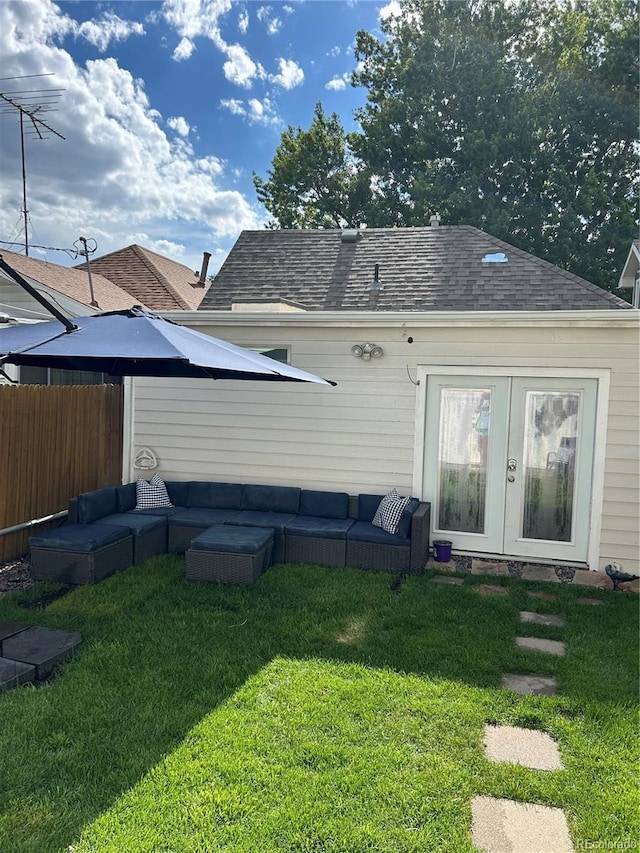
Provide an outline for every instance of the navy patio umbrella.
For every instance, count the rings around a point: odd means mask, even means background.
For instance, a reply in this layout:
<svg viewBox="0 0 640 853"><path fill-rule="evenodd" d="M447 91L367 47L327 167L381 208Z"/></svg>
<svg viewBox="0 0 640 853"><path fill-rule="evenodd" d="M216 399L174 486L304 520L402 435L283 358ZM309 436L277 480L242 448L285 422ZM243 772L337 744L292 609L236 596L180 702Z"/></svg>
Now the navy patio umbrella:
<svg viewBox="0 0 640 853"><path fill-rule="evenodd" d="M151 313L140 307L69 319L52 306L0 257L0 268L41 302L57 319L38 323L14 325L0 330L0 368L5 363L83 371L101 372L115 376L139 376L310 382L330 386L336 383L178 324Z"/></svg>

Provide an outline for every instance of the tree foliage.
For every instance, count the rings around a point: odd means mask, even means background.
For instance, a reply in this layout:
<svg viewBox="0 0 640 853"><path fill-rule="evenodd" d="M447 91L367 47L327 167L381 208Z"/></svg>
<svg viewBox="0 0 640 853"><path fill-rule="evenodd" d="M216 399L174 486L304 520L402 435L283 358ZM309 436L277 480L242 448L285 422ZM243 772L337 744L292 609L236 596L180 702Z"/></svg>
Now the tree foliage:
<svg viewBox="0 0 640 853"><path fill-rule="evenodd" d="M310 131L289 129L282 137L267 183L255 178L259 196L280 227L300 227L354 225L423 225L437 211L446 224L471 224L609 289L614 288L636 228L637 158L637 5L630 0L402 0L400 14L386 19L381 40L362 30L356 37L356 56L360 66L352 81L366 90L366 103L356 113L362 131L346 135L335 115L326 120L319 104Z"/></svg>

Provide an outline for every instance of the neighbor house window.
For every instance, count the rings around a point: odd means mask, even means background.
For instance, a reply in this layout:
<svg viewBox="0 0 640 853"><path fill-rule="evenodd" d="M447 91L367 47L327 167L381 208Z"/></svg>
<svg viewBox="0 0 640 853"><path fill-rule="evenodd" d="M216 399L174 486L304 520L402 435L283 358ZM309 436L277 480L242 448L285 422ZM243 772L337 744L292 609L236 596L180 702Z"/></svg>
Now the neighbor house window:
<svg viewBox="0 0 640 853"><path fill-rule="evenodd" d="M63 370L65 369L26 366L20 366L20 384L57 385L84 385L107 384L122 384L122 378L98 372Z"/></svg>
<svg viewBox="0 0 640 853"><path fill-rule="evenodd" d="M286 364L290 364L290 349L286 347L268 348L270 347L247 347L251 350L281 363Z"/></svg>

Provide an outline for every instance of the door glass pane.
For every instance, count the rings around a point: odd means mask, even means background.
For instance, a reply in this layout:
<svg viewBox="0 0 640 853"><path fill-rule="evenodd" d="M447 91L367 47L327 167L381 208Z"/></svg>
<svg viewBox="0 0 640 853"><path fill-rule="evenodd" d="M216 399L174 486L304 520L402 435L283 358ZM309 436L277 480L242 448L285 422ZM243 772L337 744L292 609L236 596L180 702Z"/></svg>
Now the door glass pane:
<svg viewBox="0 0 640 853"><path fill-rule="evenodd" d="M438 456L438 476L439 488L437 529L483 534L485 530L486 477L487 469L487 451L489 439L492 393L490 389L474 388L445 387L440 390L440 410Z"/></svg>
<svg viewBox="0 0 640 853"><path fill-rule="evenodd" d="M574 499L576 448L577 450L580 400L580 393L546 393L539 391L527 391L526 396L526 412L523 461L524 493L522 532L523 538L572 542L572 519Z"/></svg>

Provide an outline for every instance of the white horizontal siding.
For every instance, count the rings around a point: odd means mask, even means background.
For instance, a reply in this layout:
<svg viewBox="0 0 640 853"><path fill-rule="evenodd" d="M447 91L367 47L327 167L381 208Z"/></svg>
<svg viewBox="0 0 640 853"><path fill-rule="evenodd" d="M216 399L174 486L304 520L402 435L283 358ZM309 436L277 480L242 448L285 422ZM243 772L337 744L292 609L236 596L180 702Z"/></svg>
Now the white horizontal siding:
<svg viewBox="0 0 640 853"><path fill-rule="evenodd" d="M197 317L197 329L244 346L289 346L293 365L339 382L336 388L294 383L161 380L136 380L132 452L149 445L158 456L160 474L168 479L205 479L284 484L351 492L383 492L393 485L405 492L412 491L416 453L416 406L424 389L413 385L419 365L471 366L535 368L540 376L546 369L610 371L610 391L604 481L600 565L618 559L627 570L640 572L638 545L638 481L639 435L638 316L620 319L621 312L602 312L602 318L576 325L556 325L548 313L541 324L506 325L480 318L477 325L434 325L406 314L404 328L399 322L382 325L381 317L369 326L366 319L323 322L305 315L234 318L202 326L203 318ZM384 348L383 358L367 361L351 356L352 344L373 341Z"/></svg>

